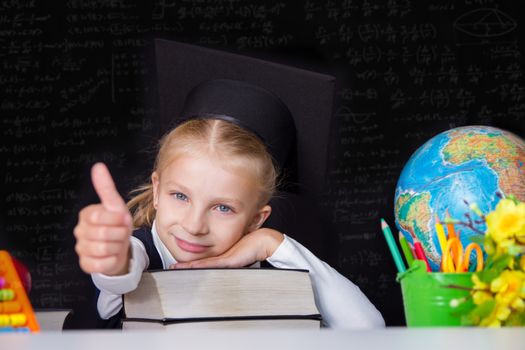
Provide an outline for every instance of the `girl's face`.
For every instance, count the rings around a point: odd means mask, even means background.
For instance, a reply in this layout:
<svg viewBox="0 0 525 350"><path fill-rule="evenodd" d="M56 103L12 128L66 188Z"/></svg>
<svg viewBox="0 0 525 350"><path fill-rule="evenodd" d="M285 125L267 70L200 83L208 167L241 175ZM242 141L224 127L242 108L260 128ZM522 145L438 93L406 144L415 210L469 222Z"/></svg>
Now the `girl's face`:
<svg viewBox="0 0 525 350"><path fill-rule="evenodd" d="M259 207L259 197L255 180L249 171L226 169L207 156L180 155L160 173L154 172L152 176L154 203L156 210L156 228L160 238L177 261L184 262L220 255L228 250L245 234L259 228L272 211L269 206Z"/></svg>

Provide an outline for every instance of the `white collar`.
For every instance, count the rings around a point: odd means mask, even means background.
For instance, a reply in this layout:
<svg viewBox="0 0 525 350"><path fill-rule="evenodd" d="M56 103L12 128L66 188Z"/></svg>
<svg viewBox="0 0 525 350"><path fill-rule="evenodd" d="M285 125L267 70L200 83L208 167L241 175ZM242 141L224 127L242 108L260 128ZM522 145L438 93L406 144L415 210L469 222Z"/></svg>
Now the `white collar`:
<svg viewBox="0 0 525 350"><path fill-rule="evenodd" d="M177 263L177 262L171 254L158 235L156 227L156 221L154 220L151 231L152 231L152 233L154 245L158 252L162 261L163 267L164 269L168 269L170 265Z"/></svg>

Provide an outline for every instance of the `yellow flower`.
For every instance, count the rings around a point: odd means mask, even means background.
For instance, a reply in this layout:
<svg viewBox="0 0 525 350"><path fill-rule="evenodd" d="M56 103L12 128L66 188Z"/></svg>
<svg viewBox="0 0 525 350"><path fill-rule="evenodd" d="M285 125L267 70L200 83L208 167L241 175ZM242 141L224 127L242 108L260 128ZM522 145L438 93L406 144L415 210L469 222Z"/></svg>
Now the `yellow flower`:
<svg viewBox="0 0 525 350"><path fill-rule="evenodd" d="M505 306L498 305L495 309L496 318L501 321L505 321L508 317L510 315L511 311L509 307Z"/></svg>
<svg viewBox="0 0 525 350"><path fill-rule="evenodd" d="M483 304L483 303L492 299L493 299L493 294L489 293L491 292L486 291L482 290L484 291L477 291L473 292L472 296L474 304L479 305Z"/></svg>
<svg viewBox="0 0 525 350"><path fill-rule="evenodd" d="M479 326L486 327L494 327L524 325L525 318L525 202L518 201L515 197L510 196L499 202L495 209L485 217L487 228L483 246L487 259L483 271L472 274L472 285L471 294L473 305L479 305L469 312L469 321ZM479 319L482 312L486 317Z"/></svg>
<svg viewBox="0 0 525 350"><path fill-rule="evenodd" d="M480 322L480 326L485 327L500 327L501 325L501 321L494 317L489 317L484 319Z"/></svg>
<svg viewBox="0 0 525 350"><path fill-rule="evenodd" d="M473 274L472 276L473 286L475 290L484 289L488 289L488 284L483 282L480 280L478 275L477 274Z"/></svg>
<svg viewBox="0 0 525 350"><path fill-rule="evenodd" d="M484 318L480 321L479 325L483 327L500 327L501 325L501 319L497 317L499 313L497 305L492 312L488 316Z"/></svg>
<svg viewBox="0 0 525 350"><path fill-rule="evenodd" d="M523 299L521 298L516 298L515 300L510 306L518 312L522 312L525 311L525 303Z"/></svg>
<svg viewBox="0 0 525 350"><path fill-rule="evenodd" d="M508 270L504 270L500 275L491 282L490 287L491 292L496 293L496 297L495 297L497 304L503 306L516 305L520 305L520 299L522 302L525 295L525 290L524 286L525 280L525 273L520 271Z"/></svg>
<svg viewBox="0 0 525 350"><path fill-rule="evenodd" d="M488 214L486 218L487 228L487 234L491 236L497 244L504 247L513 244L516 236L521 237L525 232L525 203L519 202L517 205L512 199L501 199L495 210Z"/></svg>
<svg viewBox="0 0 525 350"><path fill-rule="evenodd" d="M512 311L509 307L502 305L496 305L495 307L489 315L480 321L479 325L483 327L500 327L505 324L505 320L506 321L510 315Z"/></svg>
<svg viewBox="0 0 525 350"><path fill-rule="evenodd" d="M485 302L486 301L493 299L494 295L490 292L489 285L481 281L477 275L473 273L472 277L473 285L473 291L472 296L474 304L479 305Z"/></svg>

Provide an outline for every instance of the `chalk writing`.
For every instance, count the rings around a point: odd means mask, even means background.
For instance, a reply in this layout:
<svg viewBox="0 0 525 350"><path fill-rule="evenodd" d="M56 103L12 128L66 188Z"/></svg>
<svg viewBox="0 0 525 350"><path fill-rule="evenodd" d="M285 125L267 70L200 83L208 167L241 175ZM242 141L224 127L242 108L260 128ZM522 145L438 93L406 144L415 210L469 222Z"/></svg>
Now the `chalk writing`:
<svg viewBox="0 0 525 350"><path fill-rule="evenodd" d="M518 3L499 0L431 1L392 0L377 2L362 0L285 2L256 0L158 0L147 2L132 0L69 0L51 7L32 0L0 0L0 140L0 195L1 217L0 246L28 264L33 276L32 301L36 307L88 307L93 286L88 276L79 271L72 232L80 208L97 200L89 180L89 167L98 160L107 163L124 193L149 176L159 129L153 38L170 39L251 54L286 55L288 64L312 58L337 77L326 187L320 201L328 222L322 236L333 242L335 267L361 287L374 302L385 307L382 312L394 326L403 323L395 271L379 228L379 216L393 223L393 194L398 176L409 157L421 144L442 130L469 124L496 125L525 137L525 97L523 39L519 31L525 19Z"/></svg>

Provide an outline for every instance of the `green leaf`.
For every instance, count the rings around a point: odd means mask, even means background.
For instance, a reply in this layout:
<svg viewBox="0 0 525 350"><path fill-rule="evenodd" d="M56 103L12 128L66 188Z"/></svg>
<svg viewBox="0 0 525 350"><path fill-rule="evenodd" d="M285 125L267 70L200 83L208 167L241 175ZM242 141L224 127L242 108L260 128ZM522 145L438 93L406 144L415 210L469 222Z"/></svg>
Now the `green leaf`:
<svg viewBox="0 0 525 350"><path fill-rule="evenodd" d="M468 236L468 240L469 240L474 243L476 243L481 246L484 246L485 242L485 236L479 235L470 235L472 236Z"/></svg>
<svg viewBox="0 0 525 350"><path fill-rule="evenodd" d="M525 312L519 312L513 311L509 316L506 321L505 320L504 326L524 326L525 324Z"/></svg>
<svg viewBox="0 0 525 350"><path fill-rule="evenodd" d="M461 325L468 326L480 325L481 320L490 315L496 305L495 300L490 300L485 302L481 304L476 307L466 315L461 318Z"/></svg>
<svg viewBox="0 0 525 350"><path fill-rule="evenodd" d="M481 281L488 284L489 283L500 275L504 270L508 268L510 263L513 259L512 255L507 254L503 254L497 257L491 256L487 259L485 268L481 271L476 273L476 274Z"/></svg>
<svg viewBox="0 0 525 350"><path fill-rule="evenodd" d="M487 268L496 270L500 272L507 268L509 264L513 258L511 255L507 254L503 254L498 257L492 261L491 266L487 266Z"/></svg>
<svg viewBox="0 0 525 350"><path fill-rule="evenodd" d="M521 245L513 244L508 247L508 254L514 257L524 253L525 251L525 247Z"/></svg>
<svg viewBox="0 0 525 350"><path fill-rule="evenodd" d="M484 302L472 310L470 314L478 317L482 319L490 315L490 314L494 309L496 305L496 301L493 299Z"/></svg>
<svg viewBox="0 0 525 350"><path fill-rule="evenodd" d="M494 241L488 237L487 237L484 242L484 246L483 247L485 252L490 256L496 251L496 246Z"/></svg>
<svg viewBox="0 0 525 350"><path fill-rule="evenodd" d="M492 269L488 269L490 270L483 270L479 272L476 272L476 274L481 282L488 284L489 284L496 278L500 275L500 272L496 270Z"/></svg>
<svg viewBox="0 0 525 350"><path fill-rule="evenodd" d="M514 195L510 194L505 197L505 198L513 201L516 205L519 204L519 201Z"/></svg>
<svg viewBox="0 0 525 350"><path fill-rule="evenodd" d="M474 316L469 313L468 315L462 315L460 319L460 322L461 326L474 326L478 324L479 324L479 319L476 320Z"/></svg>

